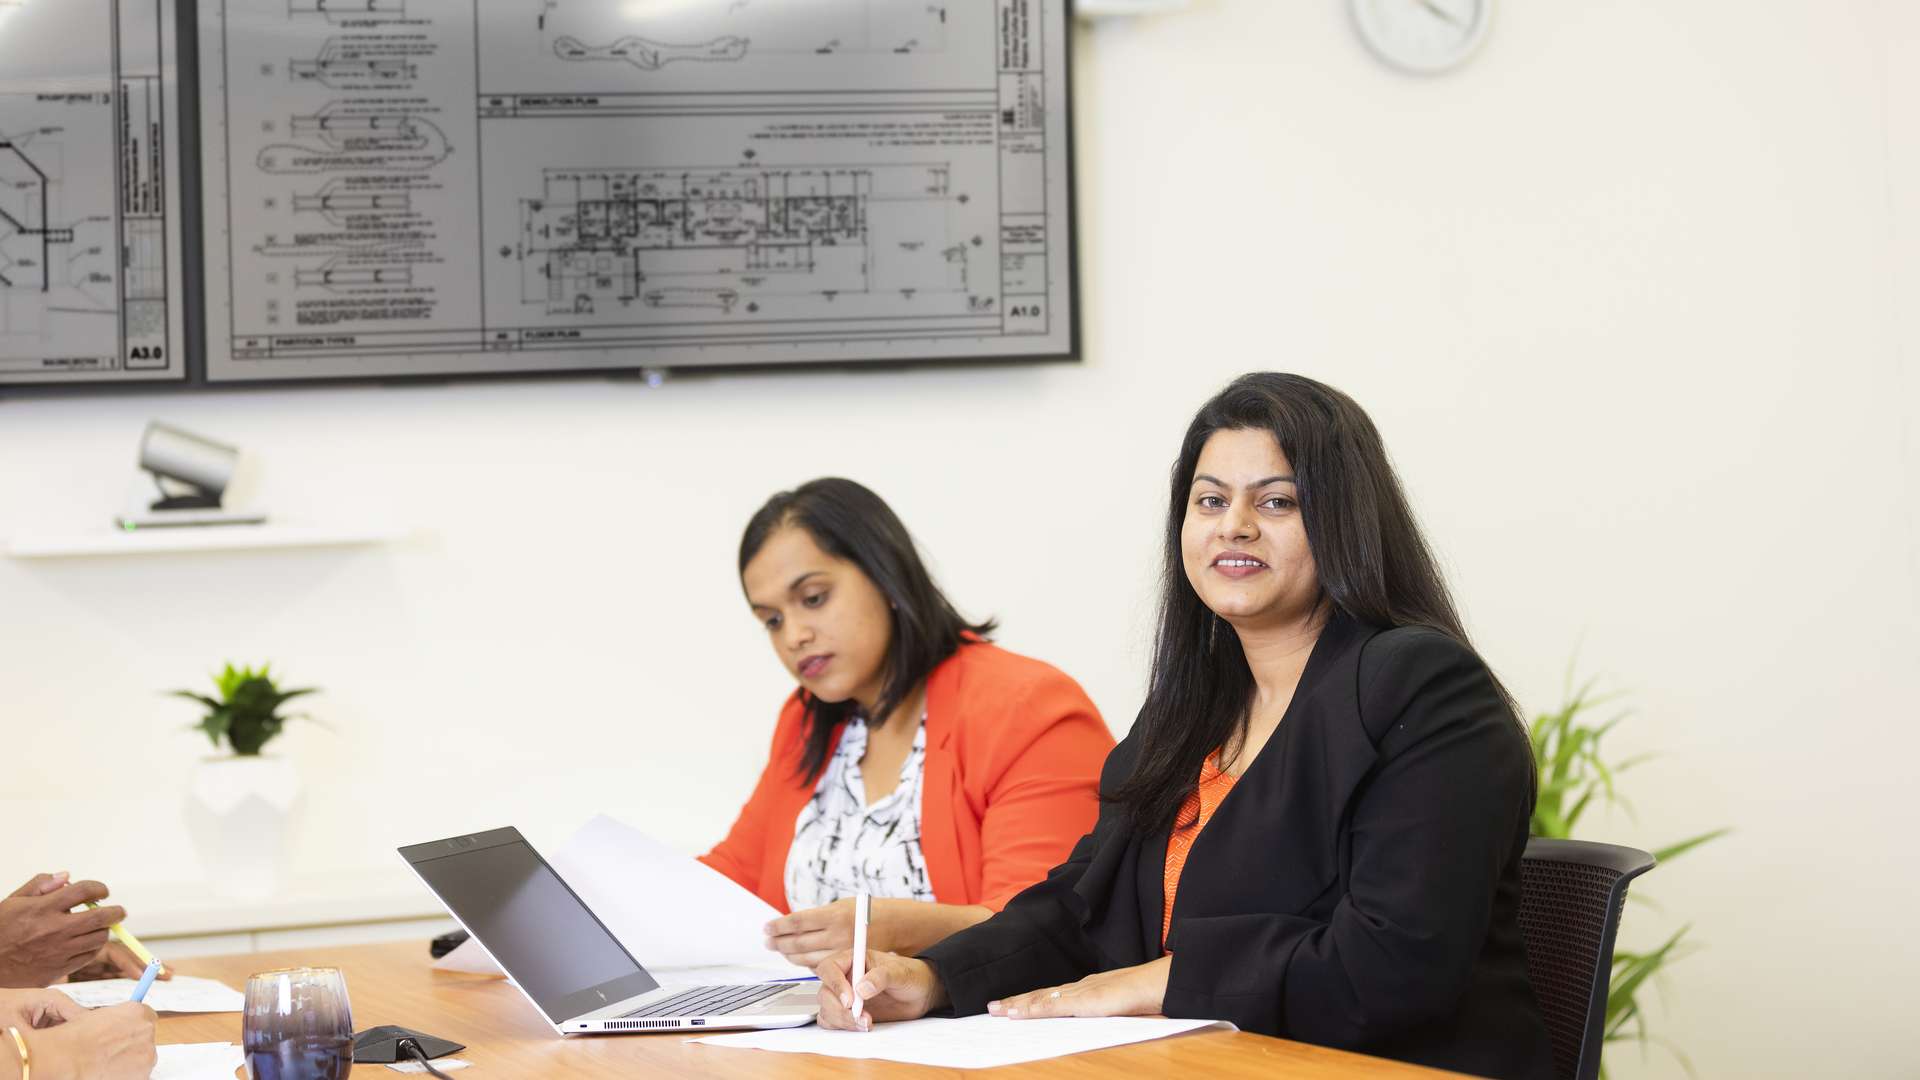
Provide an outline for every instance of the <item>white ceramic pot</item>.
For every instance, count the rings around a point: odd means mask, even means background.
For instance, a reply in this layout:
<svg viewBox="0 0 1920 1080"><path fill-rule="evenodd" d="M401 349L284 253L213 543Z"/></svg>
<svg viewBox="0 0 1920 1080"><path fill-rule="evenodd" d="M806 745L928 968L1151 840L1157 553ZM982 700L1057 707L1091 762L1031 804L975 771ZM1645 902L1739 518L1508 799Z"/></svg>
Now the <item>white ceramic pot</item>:
<svg viewBox="0 0 1920 1080"><path fill-rule="evenodd" d="M303 795L298 773L289 761L265 755L204 758L193 770L187 809L188 827L212 891L230 898L256 900L278 894L285 878L293 822Z"/></svg>

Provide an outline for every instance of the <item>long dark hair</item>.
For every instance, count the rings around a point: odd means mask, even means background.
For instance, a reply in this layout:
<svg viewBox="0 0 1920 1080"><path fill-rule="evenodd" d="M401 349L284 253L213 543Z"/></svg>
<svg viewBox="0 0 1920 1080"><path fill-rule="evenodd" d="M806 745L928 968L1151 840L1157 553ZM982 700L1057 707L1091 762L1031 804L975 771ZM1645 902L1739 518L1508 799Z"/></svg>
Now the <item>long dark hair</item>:
<svg viewBox="0 0 1920 1080"><path fill-rule="evenodd" d="M774 495L749 519L740 544L738 566L741 575L774 531L789 525L804 529L825 554L850 562L869 578L890 603L891 640L886 657L883 690L869 723L882 724L932 671L965 643L968 632L983 638L995 631L996 622L967 623L938 587L919 556L909 531L883 499L865 486L848 479L827 476ZM834 728L859 710L857 701L824 702L803 691L805 744L797 775L804 783L814 779L829 757Z"/></svg>
<svg viewBox="0 0 1920 1080"><path fill-rule="evenodd" d="M1299 375L1261 372L1242 375L1202 406L1188 427L1171 474L1161 582L1160 618L1148 691L1135 726L1141 739L1132 774L1108 799L1125 806L1136 829L1148 833L1171 826L1207 755L1243 735L1255 682L1236 633L1206 607L1184 574L1182 528L1198 458L1209 437L1221 430L1270 431L1293 469L1307 541L1317 569L1321 604L1375 627L1426 626L1471 646L1434 557L1419 528L1375 426L1356 402L1336 389Z"/></svg>

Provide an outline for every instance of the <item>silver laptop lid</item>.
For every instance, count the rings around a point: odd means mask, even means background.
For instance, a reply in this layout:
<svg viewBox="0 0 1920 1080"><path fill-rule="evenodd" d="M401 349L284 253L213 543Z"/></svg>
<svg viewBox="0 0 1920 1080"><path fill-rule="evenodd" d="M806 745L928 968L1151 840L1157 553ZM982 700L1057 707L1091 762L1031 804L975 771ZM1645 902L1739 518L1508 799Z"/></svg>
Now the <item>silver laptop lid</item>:
<svg viewBox="0 0 1920 1080"><path fill-rule="evenodd" d="M510 827L399 848L401 855L555 1026L656 989L660 985L623 947L592 912L515 829Z"/></svg>

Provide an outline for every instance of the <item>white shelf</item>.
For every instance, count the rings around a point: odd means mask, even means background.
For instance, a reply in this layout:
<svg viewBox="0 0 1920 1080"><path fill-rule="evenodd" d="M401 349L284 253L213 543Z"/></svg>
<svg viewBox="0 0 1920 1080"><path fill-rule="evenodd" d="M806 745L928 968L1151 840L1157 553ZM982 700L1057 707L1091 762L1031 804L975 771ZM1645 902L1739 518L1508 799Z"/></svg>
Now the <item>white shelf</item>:
<svg viewBox="0 0 1920 1080"><path fill-rule="evenodd" d="M11 538L6 551L12 558L23 559L110 556L188 552L381 544L405 539L409 530L385 526L325 527L272 523L266 524L152 528L129 531L104 526L96 530L61 533L21 533Z"/></svg>

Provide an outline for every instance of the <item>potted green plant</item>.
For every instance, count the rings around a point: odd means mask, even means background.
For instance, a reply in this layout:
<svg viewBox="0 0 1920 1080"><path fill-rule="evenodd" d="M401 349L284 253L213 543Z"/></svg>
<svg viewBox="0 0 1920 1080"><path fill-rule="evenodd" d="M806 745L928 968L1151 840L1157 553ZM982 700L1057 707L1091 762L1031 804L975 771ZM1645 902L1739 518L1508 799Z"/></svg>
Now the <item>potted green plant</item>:
<svg viewBox="0 0 1920 1080"><path fill-rule="evenodd" d="M1609 763L1601 754L1602 738L1632 713L1619 709L1597 724L1588 719L1597 710L1617 699L1617 695L1596 696L1594 680L1576 686L1570 669L1565 700L1556 710L1538 715L1530 727L1539 785L1531 826L1532 835L1558 839L1569 838L1587 810L1602 804L1617 806L1632 817L1632 806L1615 785L1620 775L1653 759L1654 755L1645 754ZM1615 950L1604 1024L1605 1048L1620 1043L1659 1044L1670 1052L1690 1076L1695 1074L1690 1060L1673 1041L1650 1033L1640 994L1651 981L1657 985L1668 969L1690 951L1684 941L1692 925L1678 928L1658 946L1647 951ZM1654 850L1653 854L1660 865L1730 832L1721 827ZM1651 903L1644 894L1629 891L1628 899L1643 905ZM1600 1075L1608 1075L1604 1055Z"/></svg>
<svg viewBox="0 0 1920 1080"><path fill-rule="evenodd" d="M276 894L285 875L291 826L303 799L299 774L289 761L263 752L292 719L307 718L304 714L282 714L282 707L291 699L315 692L313 688L284 689L276 683L268 664L256 669L229 663L214 677L215 695L179 690L171 694L202 705L205 714L189 728L204 733L216 748L231 751L200 759L191 775L187 813L190 832L212 888L237 899L259 899Z"/></svg>

